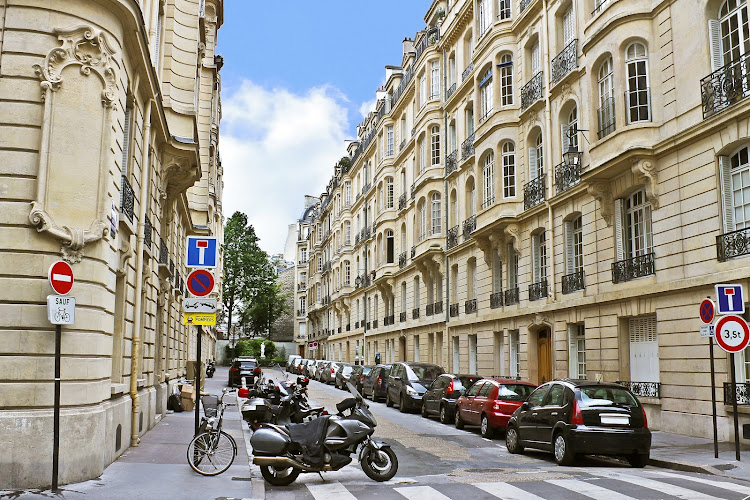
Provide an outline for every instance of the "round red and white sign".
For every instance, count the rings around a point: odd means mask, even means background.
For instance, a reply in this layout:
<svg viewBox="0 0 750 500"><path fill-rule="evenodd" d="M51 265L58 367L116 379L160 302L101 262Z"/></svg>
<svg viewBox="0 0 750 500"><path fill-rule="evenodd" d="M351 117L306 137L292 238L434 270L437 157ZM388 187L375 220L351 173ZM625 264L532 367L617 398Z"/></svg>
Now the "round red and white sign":
<svg viewBox="0 0 750 500"><path fill-rule="evenodd" d="M214 277L211 273L203 269L199 269L191 272L187 277L186 284L189 292L196 297L202 297L211 293L215 285Z"/></svg>
<svg viewBox="0 0 750 500"><path fill-rule="evenodd" d="M719 319L716 325L716 331L715 336L717 344L724 350L730 353L735 353L744 350L750 342L750 330L746 321L739 316L729 315Z"/></svg>
<svg viewBox="0 0 750 500"><path fill-rule="evenodd" d="M60 295L65 295L69 293L72 288L74 280L72 268L67 262L61 261L57 261L50 266L48 273L48 277L50 285L55 292Z"/></svg>

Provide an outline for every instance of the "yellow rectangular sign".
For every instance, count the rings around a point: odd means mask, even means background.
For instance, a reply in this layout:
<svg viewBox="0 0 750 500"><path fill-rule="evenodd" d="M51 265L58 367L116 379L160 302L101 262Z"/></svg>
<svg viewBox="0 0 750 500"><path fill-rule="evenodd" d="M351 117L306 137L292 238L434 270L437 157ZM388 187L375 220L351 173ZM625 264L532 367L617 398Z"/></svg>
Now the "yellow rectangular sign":
<svg viewBox="0 0 750 500"><path fill-rule="evenodd" d="M184 313L184 324L199 325L216 325L216 313Z"/></svg>

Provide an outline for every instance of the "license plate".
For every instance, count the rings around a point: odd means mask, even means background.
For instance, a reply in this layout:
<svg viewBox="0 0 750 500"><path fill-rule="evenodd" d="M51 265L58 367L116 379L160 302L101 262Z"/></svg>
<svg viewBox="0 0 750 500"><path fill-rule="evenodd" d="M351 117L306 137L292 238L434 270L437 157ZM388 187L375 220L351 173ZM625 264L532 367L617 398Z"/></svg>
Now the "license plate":
<svg viewBox="0 0 750 500"><path fill-rule="evenodd" d="M629 425L629 416L619 415L605 415L600 415L600 420L602 424L610 424Z"/></svg>
<svg viewBox="0 0 750 500"><path fill-rule="evenodd" d="M256 405L248 405L243 407L244 410L251 411L251 410L253 411L257 409Z"/></svg>

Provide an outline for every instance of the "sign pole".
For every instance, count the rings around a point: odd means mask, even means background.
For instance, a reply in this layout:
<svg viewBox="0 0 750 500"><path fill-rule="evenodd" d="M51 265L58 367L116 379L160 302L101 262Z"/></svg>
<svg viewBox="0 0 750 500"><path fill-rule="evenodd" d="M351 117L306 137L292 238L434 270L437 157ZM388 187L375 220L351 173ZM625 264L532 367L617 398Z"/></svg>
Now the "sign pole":
<svg viewBox="0 0 750 500"><path fill-rule="evenodd" d="M708 340L710 351L710 361L711 383L712 409L713 431L714 448L715 458L719 458L718 443L717 415L715 381L715 374L714 351L713 341L710 336Z"/></svg>
<svg viewBox="0 0 750 500"><path fill-rule="evenodd" d="M60 425L60 400L61 360L61 325L57 324L55 328L55 356L54 379L54 399L53 422L53 454L52 477L52 491L56 492L58 488L59 452Z"/></svg>
<svg viewBox="0 0 750 500"><path fill-rule="evenodd" d="M730 357L731 385L733 414L736 460L741 462L740 453L740 445L739 438L738 419L737 396L735 370L735 354L731 352Z"/></svg>
<svg viewBox="0 0 750 500"><path fill-rule="evenodd" d="M200 412L200 400L201 366L201 351L202 329L202 325L197 325L197 347L196 352L197 356L196 367L196 376L195 374L196 386L195 423L195 435L197 435L199 430Z"/></svg>

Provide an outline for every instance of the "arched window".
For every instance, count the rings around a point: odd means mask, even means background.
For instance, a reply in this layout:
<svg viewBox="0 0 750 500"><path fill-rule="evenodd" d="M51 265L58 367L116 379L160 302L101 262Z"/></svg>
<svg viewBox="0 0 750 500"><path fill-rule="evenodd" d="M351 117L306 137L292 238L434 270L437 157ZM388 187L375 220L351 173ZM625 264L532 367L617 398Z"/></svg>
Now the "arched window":
<svg viewBox="0 0 750 500"><path fill-rule="evenodd" d="M427 223L426 212L426 204L424 199L421 199L419 205L418 211L419 221L419 240L420 242L425 239L426 235L426 227Z"/></svg>
<svg viewBox="0 0 750 500"><path fill-rule="evenodd" d="M579 148L577 126L577 107L573 107L571 111L562 117L561 132L562 153L564 154L570 148L578 152Z"/></svg>
<svg viewBox="0 0 750 500"><path fill-rule="evenodd" d="M450 198L450 207L449 220L449 224L456 226L459 221L458 217L457 200L457 194L455 189L451 191Z"/></svg>
<svg viewBox="0 0 750 500"><path fill-rule="evenodd" d="M495 199L494 184L494 151L489 151L485 158L482 172L483 174L483 199L482 208L486 208L494 203Z"/></svg>
<svg viewBox="0 0 750 500"><path fill-rule="evenodd" d="M529 147L529 179L532 180L543 177L544 173L543 148L543 141L541 132L540 131L534 140L533 145Z"/></svg>
<svg viewBox="0 0 750 500"><path fill-rule="evenodd" d="M438 126L433 126L431 129L431 166L440 165L440 130Z"/></svg>
<svg viewBox="0 0 750 500"><path fill-rule="evenodd" d="M493 109L493 86L492 82L493 74L493 67L490 65L484 74L482 74L479 85L480 113L479 123L483 122L491 113Z"/></svg>
<svg viewBox="0 0 750 500"><path fill-rule="evenodd" d="M601 139L615 130L615 113L613 91L613 71L612 58L610 57L600 64L598 75L599 103L600 106L598 111L599 127L598 135Z"/></svg>
<svg viewBox="0 0 750 500"><path fill-rule="evenodd" d="M727 0L719 7L719 21L709 21L711 43L712 69L716 70L738 60L750 52L750 34L748 30L748 13L746 0Z"/></svg>
<svg viewBox="0 0 750 500"><path fill-rule="evenodd" d="M648 77L648 70L647 51L645 46L639 42L634 42L627 47L625 52L627 79L627 87L626 100L628 108L627 112L628 124L633 123L646 121L650 121L650 93Z"/></svg>
<svg viewBox="0 0 750 500"><path fill-rule="evenodd" d="M387 230L386 233L386 262L390 264L394 263L394 235L392 230Z"/></svg>
<svg viewBox="0 0 750 500"><path fill-rule="evenodd" d="M433 192L431 196L431 235L441 234L441 227L442 223L441 216L441 197L439 193Z"/></svg>
<svg viewBox="0 0 750 500"><path fill-rule="evenodd" d="M466 202L466 210L465 210L467 218L475 214L476 200L476 188L475 183L473 177L470 177L466 184L466 194L465 198Z"/></svg>
<svg viewBox="0 0 750 500"><path fill-rule="evenodd" d="M513 68L512 57L510 54L506 54L501 57L500 65L499 63L500 80L501 106L508 106L513 104Z"/></svg>

